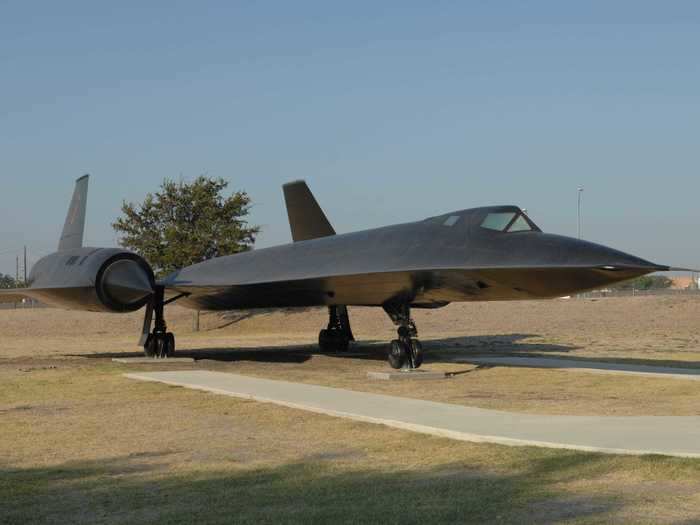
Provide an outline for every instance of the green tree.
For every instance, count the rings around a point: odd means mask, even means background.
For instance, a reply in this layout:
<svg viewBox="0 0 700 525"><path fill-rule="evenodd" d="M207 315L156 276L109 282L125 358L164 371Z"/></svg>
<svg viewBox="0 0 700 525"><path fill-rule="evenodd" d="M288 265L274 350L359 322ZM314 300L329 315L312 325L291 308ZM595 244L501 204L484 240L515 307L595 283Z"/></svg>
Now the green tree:
<svg viewBox="0 0 700 525"><path fill-rule="evenodd" d="M122 203L122 215L111 225L120 235L120 245L141 255L151 264L157 275L163 275L182 267L216 257L247 251L253 247L259 227L249 225L246 220L250 207L250 199L246 192L238 191L227 197L222 194L229 184L224 179L201 176L191 183L164 180L159 191L153 194L149 193L142 204Z"/></svg>
<svg viewBox="0 0 700 525"><path fill-rule="evenodd" d="M649 275L622 282L612 287L615 289L622 290L651 290L666 289L671 287L673 283L672 280L665 276L655 275Z"/></svg>
<svg viewBox="0 0 700 525"><path fill-rule="evenodd" d="M18 284L14 278L8 275L4 275L0 273L0 289L10 289L17 288Z"/></svg>

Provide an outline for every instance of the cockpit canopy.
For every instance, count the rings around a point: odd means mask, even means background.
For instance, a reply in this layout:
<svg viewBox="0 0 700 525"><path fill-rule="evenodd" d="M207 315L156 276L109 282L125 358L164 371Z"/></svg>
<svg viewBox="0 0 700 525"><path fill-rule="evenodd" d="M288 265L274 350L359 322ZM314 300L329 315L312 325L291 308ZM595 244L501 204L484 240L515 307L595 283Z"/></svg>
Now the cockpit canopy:
<svg viewBox="0 0 700 525"><path fill-rule="evenodd" d="M469 209L429 218L425 222L452 228L467 228L475 233L480 231L486 234L498 232L503 233L532 232L541 232L540 228L517 206L491 206L487 207Z"/></svg>
<svg viewBox="0 0 700 525"><path fill-rule="evenodd" d="M514 211L497 211L489 212L481 222L480 227L491 230L510 233L514 232L535 231L540 231L526 216L521 210Z"/></svg>

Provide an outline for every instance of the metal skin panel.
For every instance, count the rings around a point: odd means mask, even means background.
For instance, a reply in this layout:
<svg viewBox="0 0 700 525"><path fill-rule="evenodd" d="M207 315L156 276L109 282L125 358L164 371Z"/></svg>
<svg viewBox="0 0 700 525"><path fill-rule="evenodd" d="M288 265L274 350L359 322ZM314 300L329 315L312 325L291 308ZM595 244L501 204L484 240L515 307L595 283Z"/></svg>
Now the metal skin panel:
<svg viewBox="0 0 700 525"><path fill-rule="evenodd" d="M82 247L85 221L89 175L84 175L76 180L75 187L58 246L58 251L41 259L34 265L28 278L27 289L0 290L0 302L16 302L26 297L36 299L46 304L71 309L91 311L125 312L137 310L149 302L154 292L155 282L151 268L142 258L130 252L114 248L98 248Z"/></svg>
<svg viewBox="0 0 700 525"><path fill-rule="evenodd" d="M451 302L531 299L557 297L606 286L613 283L669 268L594 243L544 233L525 217L532 230L507 233L483 228L482 223L489 213L523 213L516 206L497 206L464 210L416 222L341 235L332 235L332 228L304 183L296 183L286 188L295 238L323 234L327 236L210 260L174 272L160 282L169 298L184 294L179 303L192 308L208 310L326 305L353 305L376 306L398 303L427 308L441 307ZM153 281L151 269L139 257L119 249L76 248L58 252L41 259L31 271L28 289L0 291L0 301L15 301L21 296L29 296L51 305L87 311L130 311L147 303L149 299L124 307L109 300L97 281L107 263L117 257L132 257L141 267L131 266L142 279L130 279L131 270L112 273L118 282L111 283L111 290L129 297L144 291L143 271L147 273L146 283ZM79 179L75 192L82 195L82 186L87 180Z"/></svg>
<svg viewBox="0 0 700 525"><path fill-rule="evenodd" d="M96 287L98 277L105 264L116 257L134 257L130 252L114 248L94 248L86 247L53 253L39 260L34 266L28 278L28 288L21 290L21 295L38 300L48 305L71 309L100 312L109 311L129 311L129 309L123 309L118 305L110 304L109 299L102 296ZM16 296L18 291L11 290Z"/></svg>
<svg viewBox="0 0 700 525"><path fill-rule="evenodd" d="M355 305L378 306L393 302L404 302L420 307L438 307L454 301L530 299L556 297L605 286L616 282L669 268L593 243L545 233L538 230L506 233L481 228L480 224L489 212L521 212L512 205L465 210L413 223L311 240L214 259L185 268L170 275L161 282L172 293L185 293L189 295L181 300L182 304L193 308L218 310L241 308L323 305ZM453 216L459 216L459 221L447 220Z"/></svg>

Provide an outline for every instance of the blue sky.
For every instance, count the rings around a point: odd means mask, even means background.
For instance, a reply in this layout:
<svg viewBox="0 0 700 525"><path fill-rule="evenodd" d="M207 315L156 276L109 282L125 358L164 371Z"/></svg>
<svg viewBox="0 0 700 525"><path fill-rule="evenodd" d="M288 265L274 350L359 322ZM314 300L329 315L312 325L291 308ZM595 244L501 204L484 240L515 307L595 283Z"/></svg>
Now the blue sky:
<svg viewBox="0 0 700 525"><path fill-rule="evenodd" d="M255 203L250 221L263 226L258 247L289 241L280 185L301 177L307 180L339 232L419 219L442 212L489 204L512 203L523 206L545 231L576 235L576 188L584 185L584 237L666 264L700 266L698 227L700 191L700 3L679 1L501 2L454 1L402 2L20 2L0 1L0 273L14 273L15 254L26 242L32 260L55 249L75 177L92 174L86 238L93 245L113 245L117 240L109 224L117 217L122 200L139 201L165 177L190 179L201 173L228 178L233 189L246 189Z"/></svg>

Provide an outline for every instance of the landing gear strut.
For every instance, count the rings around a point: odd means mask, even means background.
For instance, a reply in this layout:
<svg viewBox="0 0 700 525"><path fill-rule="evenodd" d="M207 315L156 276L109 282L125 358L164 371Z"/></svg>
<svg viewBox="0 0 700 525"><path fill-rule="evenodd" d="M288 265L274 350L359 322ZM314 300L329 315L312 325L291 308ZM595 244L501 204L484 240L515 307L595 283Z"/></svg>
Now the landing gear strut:
<svg viewBox="0 0 700 525"><path fill-rule="evenodd" d="M164 317L164 307L167 303L164 299L164 288L161 286L156 286L152 301L147 305L147 309L145 317L141 342L144 348L145 357L160 358L165 358L173 356L175 349L175 338L173 333L167 331L167 326ZM155 320L152 332L150 330L153 313L155 313Z"/></svg>
<svg viewBox="0 0 700 525"><path fill-rule="evenodd" d="M410 316L410 306L407 304L397 304L395 305L385 305L384 309L394 323L398 328L398 339L392 341L390 347L388 357L388 361L391 367L395 369L416 369L420 367L423 361L423 352L422 345L417 338L418 333L415 323Z"/></svg>
<svg viewBox="0 0 700 525"><path fill-rule="evenodd" d="M350 342L355 340L351 330L348 312L346 306L338 305L329 306L329 320L328 327L320 331L319 336L319 345L321 352L328 353L344 352L348 350Z"/></svg>

